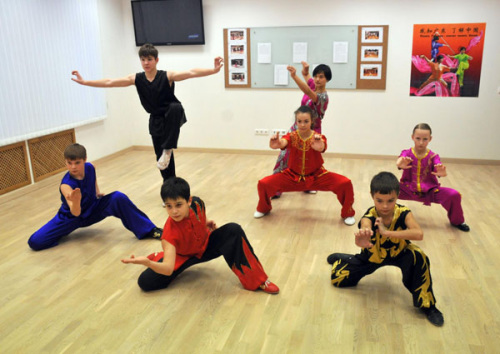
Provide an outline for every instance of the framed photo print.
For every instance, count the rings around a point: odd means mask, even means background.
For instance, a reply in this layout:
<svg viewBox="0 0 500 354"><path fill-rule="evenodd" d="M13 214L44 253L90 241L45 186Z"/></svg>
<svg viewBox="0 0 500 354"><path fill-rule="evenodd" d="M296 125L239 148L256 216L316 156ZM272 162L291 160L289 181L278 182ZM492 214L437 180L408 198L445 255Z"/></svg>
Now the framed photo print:
<svg viewBox="0 0 500 354"><path fill-rule="evenodd" d="M246 30L244 29L230 29L228 30L229 34L229 41L242 41L246 42Z"/></svg>
<svg viewBox="0 0 500 354"><path fill-rule="evenodd" d="M244 72L231 72L230 75L231 75L230 79L230 83L233 85L246 85L247 83L246 73Z"/></svg>
<svg viewBox="0 0 500 354"><path fill-rule="evenodd" d="M380 62L382 61L383 53L383 46L362 46L361 49L361 61L375 61Z"/></svg>
<svg viewBox="0 0 500 354"><path fill-rule="evenodd" d="M382 71L382 65L380 64L362 64L360 67L360 79L366 80L377 80L381 79Z"/></svg>
<svg viewBox="0 0 500 354"><path fill-rule="evenodd" d="M363 27L361 30L361 42L364 43L382 43L384 35L383 34L383 27Z"/></svg>
<svg viewBox="0 0 500 354"><path fill-rule="evenodd" d="M245 68L245 59L243 58L232 58L231 57L230 62L231 69L241 69Z"/></svg>
<svg viewBox="0 0 500 354"><path fill-rule="evenodd" d="M230 45L230 55L244 55L245 53L245 45L243 44L236 44L234 45Z"/></svg>

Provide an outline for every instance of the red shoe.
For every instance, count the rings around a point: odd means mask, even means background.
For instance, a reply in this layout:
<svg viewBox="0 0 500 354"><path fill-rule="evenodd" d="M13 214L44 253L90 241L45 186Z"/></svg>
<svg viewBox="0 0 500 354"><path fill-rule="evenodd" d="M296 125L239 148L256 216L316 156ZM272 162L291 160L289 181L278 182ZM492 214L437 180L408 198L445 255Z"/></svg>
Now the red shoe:
<svg viewBox="0 0 500 354"><path fill-rule="evenodd" d="M279 289L278 286L268 280L266 280L259 288L263 291L269 294L277 294L279 293Z"/></svg>

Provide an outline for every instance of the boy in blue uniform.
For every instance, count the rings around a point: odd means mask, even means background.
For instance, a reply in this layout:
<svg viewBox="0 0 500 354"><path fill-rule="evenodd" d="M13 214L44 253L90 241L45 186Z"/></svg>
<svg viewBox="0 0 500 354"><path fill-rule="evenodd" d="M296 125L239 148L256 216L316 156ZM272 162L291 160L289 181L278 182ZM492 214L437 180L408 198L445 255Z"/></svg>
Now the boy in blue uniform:
<svg viewBox="0 0 500 354"><path fill-rule="evenodd" d="M160 239L162 230L156 227L144 213L135 206L125 194L117 191L107 195L100 193L96 178L96 174L94 166L86 161L86 150L81 144L71 144L65 150L64 155L68 171L61 181L60 192L62 204L56 216L29 238L28 243L32 249L38 251L58 245L60 239L78 228L89 226L98 222L109 216L114 216L120 218L124 226L135 234L138 239L150 237Z"/></svg>
<svg viewBox="0 0 500 354"><path fill-rule="evenodd" d="M391 172L381 172L372 178L370 189L375 206L369 208L359 223L359 229L355 234L355 244L362 248L360 254L354 255L338 253L331 254L326 261L332 265L331 278L332 285L339 287L346 287L355 286L365 276L372 273L382 266L390 265L399 267L402 271L404 285L412 293L414 306L419 308L427 317L430 322L437 326L442 326L444 322L443 315L435 306L436 301L433 293L429 259L419 247L409 241L412 240L423 240L423 232L408 208L402 205L396 204L399 192L399 181Z"/></svg>

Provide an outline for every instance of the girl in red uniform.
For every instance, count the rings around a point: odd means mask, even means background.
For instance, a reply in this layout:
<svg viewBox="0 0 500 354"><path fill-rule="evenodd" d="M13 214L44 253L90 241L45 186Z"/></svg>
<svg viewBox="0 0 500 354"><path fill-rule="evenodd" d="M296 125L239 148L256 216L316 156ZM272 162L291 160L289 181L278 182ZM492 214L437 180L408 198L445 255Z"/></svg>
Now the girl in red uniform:
<svg viewBox="0 0 500 354"><path fill-rule="evenodd" d="M289 156L288 168L279 173L265 177L258 182L259 203L253 217L260 218L269 213L272 208L270 198L277 193L295 191L305 191L309 190L328 191L335 193L342 206L341 215L347 225L353 225L355 221L355 212L352 206L354 202L353 188L350 179L342 175L327 171L323 166L323 159L321 154L326 150L327 144L326 137L313 131L314 123L313 111L307 106L301 106L295 112L297 130L287 134L280 138L278 133L271 137L270 146L273 149L289 150Z"/></svg>

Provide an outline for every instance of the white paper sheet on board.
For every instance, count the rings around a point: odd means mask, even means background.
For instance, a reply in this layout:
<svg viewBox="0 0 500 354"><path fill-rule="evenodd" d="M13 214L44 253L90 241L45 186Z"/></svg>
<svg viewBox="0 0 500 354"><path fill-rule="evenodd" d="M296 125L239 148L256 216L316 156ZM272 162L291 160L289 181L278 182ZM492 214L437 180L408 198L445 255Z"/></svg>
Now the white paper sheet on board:
<svg viewBox="0 0 500 354"><path fill-rule="evenodd" d="M347 63L348 61L348 42L334 42L333 45L333 62L336 63Z"/></svg>
<svg viewBox="0 0 500 354"><path fill-rule="evenodd" d="M307 63L307 42L294 42L293 45L293 63L301 63L302 61L306 61Z"/></svg>
<svg viewBox="0 0 500 354"><path fill-rule="evenodd" d="M277 85L288 85L288 74L287 65L275 65L274 69L274 84Z"/></svg>
<svg viewBox="0 0 500 354"><path fill-rule="evenodd" d="M271 43L258 43L258 63L271 63L271 53L272 55Z"/></svg>

